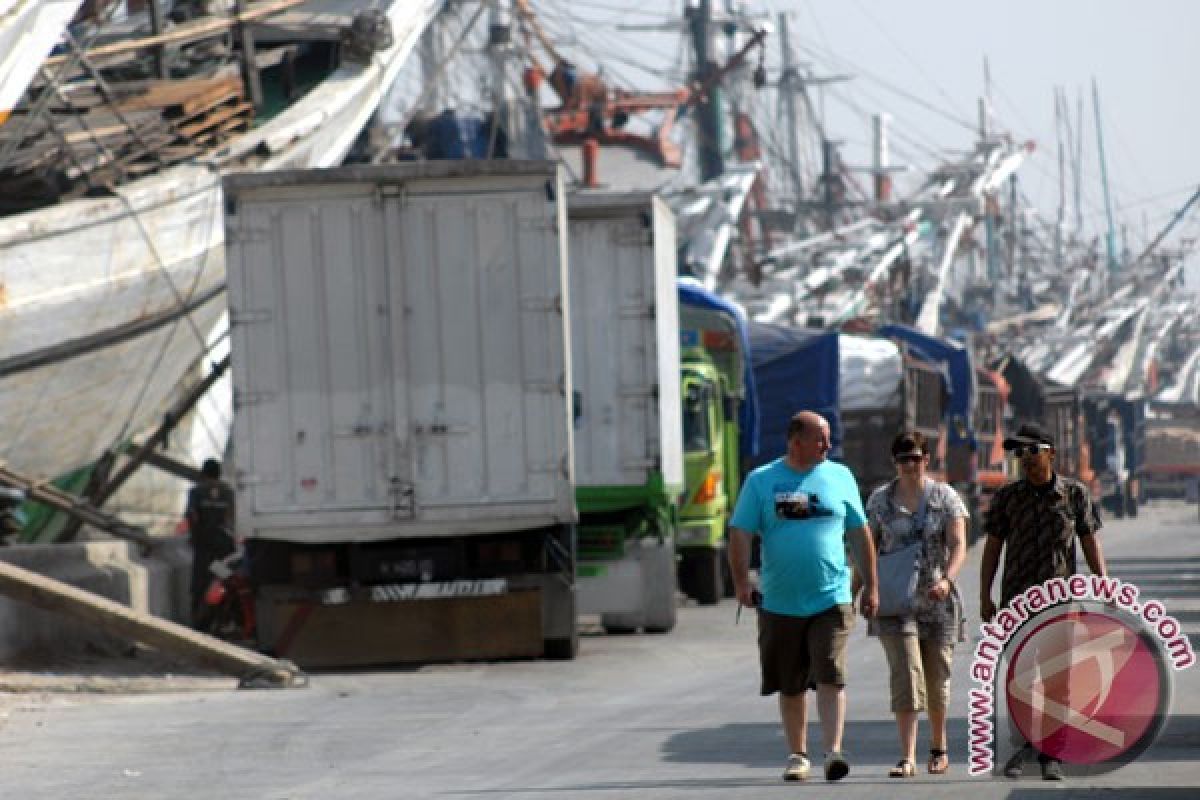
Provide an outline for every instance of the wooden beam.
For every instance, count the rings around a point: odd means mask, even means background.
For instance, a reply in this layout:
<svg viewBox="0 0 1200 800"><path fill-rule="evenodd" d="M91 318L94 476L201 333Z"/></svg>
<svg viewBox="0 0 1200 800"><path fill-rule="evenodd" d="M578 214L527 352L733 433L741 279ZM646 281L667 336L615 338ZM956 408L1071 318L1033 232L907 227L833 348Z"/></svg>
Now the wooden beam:
<svg viewBox="0 0 1200 800"><path fill-rule="evenodd" d="M230 365L231 357L227 354L221 361L214 364L208 374L170 409L165 413L163 421L130 457L128 461L121 467L97 493L94 501L97 506L103 505L132 475L144 461L146 454L165 444L168 436L184 415L194 407L208 390L212 387Z"/></svg>
<svg viewBox="0 0 1200 800"><path fill-rule="evenodd" d="M199 483L204 477L198 468L160 452L151 450L144 454L145 463L162 471L188 481ZM136 453L141 445L137 441L132 441L125 446L124 452L128 454Z"/></svg>
<svg viewBox="0 0 1200 800"><path fill-rule="evenodd" d="M0 592L12 598L48 611L65 614L112 635L139 642L202 667L210 668L240 678L243 686L284 688L305 686L305 677L295 666L228 643L167 620L139 612L109 599L5 562L0 562Z"/></svg>
<svg viewBox="0 0 1200 800"><path fill-rule="evenodd" d="M302 4L308 0L268 0L257 4L242 14L194 21L180 25L166 33L118 42L89 49L83 54L90 58L96 58L156 47L161 45L199 40L218 34L239 24L258 20ZM68 61L72 55L68 53L47 59L44 66L52 67Z"/></svg>
<svg viewBox="0 0 1200 800"><path fill-rule="evenodd" d="M162 9L159 4L159 0L149 0L148 7L153 32L155 36L160 36L164 33L165 27ZM165 80L169 78L169 72L165 46L160 44L155 49L155 55L156 69L159 77Z"/></svg>
<svg viewBox="0 0 1200 800"><path fill-rule="evenodd" d="M262 87L256 61L254 36L250 26L244 19L246 12L246 0L234 0L236 15L241 20L237 27L237 34L240 40L240 45L242 56L241 61L243 81L249 98L255 109L261 109L264 101Z"/></svg>
<svg viewBox="0 0 1200 800"><path fill-rule="evenodd" d="M23 490L30 499L51 507L113 536L139 544L147 552L162 541L140 527L123 522L120 518L95 507L85 500L70 494L49 483L39 481L17 473L0 463L0 484Z"/></svg>

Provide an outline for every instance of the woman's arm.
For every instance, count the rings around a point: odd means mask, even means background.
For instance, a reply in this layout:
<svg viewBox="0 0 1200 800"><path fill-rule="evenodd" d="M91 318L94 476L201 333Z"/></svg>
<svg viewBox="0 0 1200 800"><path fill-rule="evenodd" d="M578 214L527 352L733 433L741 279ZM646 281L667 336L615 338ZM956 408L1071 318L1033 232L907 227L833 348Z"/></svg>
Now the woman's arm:
<svg viewBox="0 0 1200 800"><path fill-rule="evenodd" d="M947 560L945 572L942 578L931 586L927 595L934 601L942 601L950 594L952 587L965 560L965 517L953 517L948 520L945 529L945 535L947 551Z"/></svg>

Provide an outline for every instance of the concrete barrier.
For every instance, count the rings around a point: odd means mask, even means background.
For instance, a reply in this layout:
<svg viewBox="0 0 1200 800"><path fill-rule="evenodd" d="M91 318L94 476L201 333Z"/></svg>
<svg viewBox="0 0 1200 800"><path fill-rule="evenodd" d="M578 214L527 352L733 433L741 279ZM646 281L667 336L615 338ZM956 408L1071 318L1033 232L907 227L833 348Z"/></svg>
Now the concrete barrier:
<svg viewBox="0 0 1200 800"><path fill-rule="evenodd" d="M61 581L131 607L135 610L183 623L189 620L188 584L190 579L191 550L183 539L166 539L151 557L141 557L136 545L120 541L94 541L54 545L23 545L0 548L0 560ZM66 616L49 612L0 596L0 661L9 663L35 655L38 660L52 659L57 655L80 653L119 654L127 651L131 643L89 627Z"/></svg>

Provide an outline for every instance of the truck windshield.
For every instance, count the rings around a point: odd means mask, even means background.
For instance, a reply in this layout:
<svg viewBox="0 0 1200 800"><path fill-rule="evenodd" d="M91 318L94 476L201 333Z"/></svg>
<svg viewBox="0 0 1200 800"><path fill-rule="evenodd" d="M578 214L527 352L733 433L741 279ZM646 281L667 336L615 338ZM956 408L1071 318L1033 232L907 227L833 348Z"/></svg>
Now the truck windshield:
<svg viewBox="0 0 1200 800"><path fill-rule="evenodd" d="M686 452L709 452L713 449L711 432L712 398L712 389L709 385L693 386L688 387L683 404L683 428L684 448Z"/></svg>

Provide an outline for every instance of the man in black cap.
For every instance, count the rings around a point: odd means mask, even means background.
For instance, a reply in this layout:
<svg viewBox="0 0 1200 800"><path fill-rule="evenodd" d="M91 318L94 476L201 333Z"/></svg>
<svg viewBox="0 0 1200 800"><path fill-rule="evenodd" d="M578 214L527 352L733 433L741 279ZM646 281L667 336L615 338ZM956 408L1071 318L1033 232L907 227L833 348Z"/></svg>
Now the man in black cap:
<svg viewBox="0 0 1200 800"><path fill-rule="evenodd" d="M1053 578L1065 578L1076 573L1076 538L1092 572L1100 576L1106 576L1106 565L1097 531L1102 525L1087 488L1079 481L1054 473L1055 446L1052 437L1037 424L1024 424L1014 437L1004 439L1003 446L1020 460L1023 477L1002 487L993 498L983 527L986 537L981 567L980 600L981 616L988 621L998 610L992 600L991 589L1002 550L1004 554L1001 607L1030 588ZM1020 777L1030 749L1028 743L1023 744L1005 766L1006 777ZM1061 764L1057 759L1039 753L1042 777L1047 780L1063 780Z"/></svg>
<svg viewBox="0 0 1200 800"><path fill-rule="evenodd" d="M188 522L190 542L193 549L191 592L193 627L203 631L209 622L204 603L204 594L212 579L209 564L232 553L236 547L234 533L234 513L235 503L233 489L221 479L221 464L214 459L208 459L202 465L200 482L189 491L185 515Z"/></svg>

